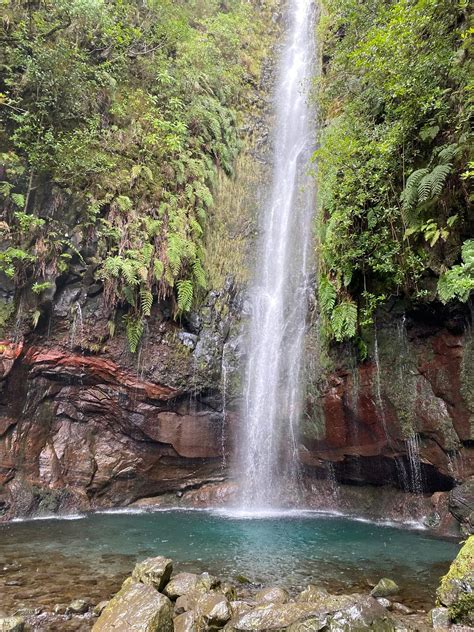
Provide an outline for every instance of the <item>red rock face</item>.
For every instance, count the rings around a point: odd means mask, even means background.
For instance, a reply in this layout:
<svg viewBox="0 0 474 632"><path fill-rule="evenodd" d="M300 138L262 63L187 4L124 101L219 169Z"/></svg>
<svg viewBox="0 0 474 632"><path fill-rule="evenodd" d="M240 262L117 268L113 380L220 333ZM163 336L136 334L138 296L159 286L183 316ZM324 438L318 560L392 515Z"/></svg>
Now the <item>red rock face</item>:
<svg viewBox="0 0 474 632"><path fill-rule="evenodd" d="M4 520L14 515L126 505L145 499L148 504L161 496L183 492L198 505L210 498L207 491L224 478L223 457L228 462L238 439L238 411L227 411L224 429L219 375L212 369L196 391L193 375L195 359L176 343L168 344L160 324L155 326L145 353L146 367L141 378L132 358L124 352L124 340L113 339L99 356L68 350L66 329L54 339L37 338L35 344L0 343L0 505ZM406 438L415 431L418 437L422 471L427 491L448 490L457 481L468 479L474 471L469 403L465 397L466 338L437 327L436 331L411 333L407 358L398 361L400 341L392 339L392 331L380 334L380 372L374 360L367 360L351 370L342 364L324 380L318 396L308 402L306 417L314 421L311 433L303 423L300 459L310 480L327 475L329 462L339 481L348 483L403 486L401 478L410 473ZM212 365L219 354L211 339Z"/></svg>
<svg viewBox="0 0 474 632"><path fill-rule="evenodd" d="M20 357L20 351L5 345L4 368L14 358L4 375L0 424L0 480L3 504L7 509L6 516L40 510L61 510L72 506L85 509L101 506L129 504L138 498L194 486L213 479L220 468L222 457L222 427L219 414L207 407L189 401L189 396L170 386L141 380L110 359L73 354L59 348L47 349L29 346Z"/></svg>
<svg viewBox="0 0 474 632"><path fill-rule="evenodd" d="M407 438L415 432L419 438L421 464L432 481L429 487L436 486L436 472L444 479L442 485L449 489L449 481L462 480L474 474L474 457L468 442L474 439L470 419L472 415L464 396L466 388L462 383L462 371L466 358L464 337L442 330L430 336L413 336L410 342L410 357L399 371L397 364L397 341L380 361L381 367L379 376L375 362L368 360L352 371L342 368L328 377L321 391L318 411L321 411L324 430L317 433L314 438L306 435L301 456L303 463L310 468L321 467L329 460L341 464L338 470L341 476L351 478L349 463L353 456L393 460L398 457L407 463ZM313 416L319 412L309 410L308 414Z"/></svg>

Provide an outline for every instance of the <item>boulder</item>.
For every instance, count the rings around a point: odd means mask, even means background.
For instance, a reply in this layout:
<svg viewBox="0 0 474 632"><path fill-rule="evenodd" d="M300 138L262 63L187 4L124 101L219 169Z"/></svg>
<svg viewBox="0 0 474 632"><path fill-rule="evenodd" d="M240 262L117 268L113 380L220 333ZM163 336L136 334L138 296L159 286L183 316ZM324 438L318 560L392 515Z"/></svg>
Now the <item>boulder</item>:
<svg viewBox="0 0 474 632"><path fill-rule="evenodd" d="M173 568L172 560L164 557L158 556L159 557L148 558L136 565L133 571L132 576L133 579L144 584L151 585L158 591L162 591L170 579Z"/></svg>
<svg viewBox="0 0 474 632"><path fill-rule="evenodd" d="M271 631L287 630L293 625L292 630L304 628L297 627L310 620L311 620L311 630L321 630L325 626L327 617L325 613L321 612L311 604L307 603L291 603L283 604L269 603L271 604L261 605L245 613L235 617L227 624L225 629L230 632Z"/></svg>
<svg viewBox="0 0 474 632"><path fill-rule="evenodd" d="M174 600L183 595L185 595L195 590L199 581L199 576L192 573L183 572L173 576L162 592L171 599Z"/></svg>
<svg viewBox="0 0 474 632"><path fill-rule="evenodd" d="M10 617L0 618L0 632L23 632L25 629L25 622L23 618L14 616Z"/></svg>
<svg viewBox="0 0 474 632"><path fill-rule="evenodd" d="M172 604L166 596L156 591L152 585L140 583L130 578L124 582L120 591L116 594L105 608L97 621L92 628L93 632L150 632L173 632Z"/></svg>
<svg viewBox="0 0 474 632"><path fill-rule="evenodd" d="M255 596L255 601L258 603L278 603L285 604L288 600L289 596L286 590L277 586L261 589Z"/></svg>
<svg viewBox="0 0 474 632"><path fill-rule="evenodd" d="M297 602L308 603L322 611L329 613L346 607L354 603L361 595L332 595L325 589L313 585L309 585L298 597Z"/></svg>
<svg viewBox="0 0 474 632"><path fill-rule="evenodd" d="M388 578L382 578L371 591L371 595L374 597L386 597L397 594L399 592L399 588L397 584L392 580Z"/></svg>
<svg viewBox="0 0 474 632"><path fill-rule="evenodd" d="M372 630L375 632L395 632L395 624L385 608L380 605L373 597L364 597L358 599L355 603L333 614L329 621L327 628L327 632L342 632L368 630Z"/></svg>
<svg viewBox="0 0 474 632"><path fill-rule="evenodd" d="M196 616L194 612L190 611L181 614L173 619L173 624L174 628L174 632L197 632L198 627L196 624Z"/></svg>
<svg viewBox="0 0 474 632"><path fill-rule="evenodd" d="M209 593L201 596L196 605L196 613L200 620L209 626L222 627L231 617L231 612L228 600L222 595L215 593Z"/></svg>
<svg viewBox="0 0 474 632"><path fill-rule="evenodd" d="M452 564L447 574L441 579L441 583L437 591L438 605L446 607L449 609L450 620L455 623L459 623L467 625L474 626L474 536L470 536L467 540Z"/></svg>
<svg viewBox="0 0 474 632"><path fill-rule="evenodd" d="M438 607L432 609L429 613L429 621L434 629L447 629L450 625L450 618L448 609L444 607Z"/></svg>

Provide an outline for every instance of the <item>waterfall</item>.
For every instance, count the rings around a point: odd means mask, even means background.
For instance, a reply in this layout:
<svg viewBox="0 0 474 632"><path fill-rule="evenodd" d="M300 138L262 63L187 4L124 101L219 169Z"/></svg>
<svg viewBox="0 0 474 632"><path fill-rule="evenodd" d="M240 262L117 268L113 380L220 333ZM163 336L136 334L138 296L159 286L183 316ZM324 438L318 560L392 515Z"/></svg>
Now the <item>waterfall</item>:
<svg viewBox="0 0 474 632"><path fill-rule="evenodd" d="M244 396L243 425L240 443L239 463L241 486L241 507L247 509L275 508L297 497L298 481L297 434L301 408L302 356L306 326L307 303L310 292L309 270L311 257L312 217L314 202L313 178L309 174L309 161L314 148L314 117L308 104L308 93L314 54L314 8L312 0L289 0L286 41L281 55L275 97L275 123L272 183L262 214L261 235L251 296L251 316Z"/></svg>

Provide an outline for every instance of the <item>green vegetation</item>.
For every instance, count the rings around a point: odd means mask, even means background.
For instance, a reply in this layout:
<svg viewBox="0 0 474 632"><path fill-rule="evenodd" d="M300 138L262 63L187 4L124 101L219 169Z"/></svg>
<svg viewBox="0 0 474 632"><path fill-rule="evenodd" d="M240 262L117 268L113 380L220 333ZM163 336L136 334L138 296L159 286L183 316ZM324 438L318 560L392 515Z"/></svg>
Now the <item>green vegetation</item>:
<svg viewBox="0 0 474 632"><path fill-rule="evenodd" d="M453 622L471 625L474 621L474 536L470 536L466 541L455 559L451 565L447 574L442 577L440 585L437 591L438 603L449 607L450 618Z"/></svg>
<svg viewBox="0 0 474 632"><path fill-rule="evenodd" d="M190 309L196 295L206 287L203 238L208 213L213 205L213 190L219 173L231 175L240 144L238 133L239 112L245 109L249 88L256 80L266 37L263 2L258 9L243 0L195 0L189 1L153 0L137 3L130 0L40 0L36 2L4 1L1 31L0 130L0 192L3 207L0 270L13 281L19 291L30 288L38 295L74 266L86 266L104 286L104 298L112 314L117 307L124 309L130 348L136 350L154 299L172 298L175 315Z"/></svg>
<svg viewBox="0 0 474 632"><path fill-rule="evenodd" d="M322 72L316 88L321 120L321 148L317 151L320 206L318 226L320 280L319 297L327 337L339 341L357 336L365 326L370 325L376 308L391 295L402 295L416 301L439 299L444 302L454 299L467 301L474 284L473 217L468 215L468 180L473 174L469 151L468 119L472 103L472 82L468 60L468 3L464 0L369 0L324 0L319 32L322 50Z"/></svg>

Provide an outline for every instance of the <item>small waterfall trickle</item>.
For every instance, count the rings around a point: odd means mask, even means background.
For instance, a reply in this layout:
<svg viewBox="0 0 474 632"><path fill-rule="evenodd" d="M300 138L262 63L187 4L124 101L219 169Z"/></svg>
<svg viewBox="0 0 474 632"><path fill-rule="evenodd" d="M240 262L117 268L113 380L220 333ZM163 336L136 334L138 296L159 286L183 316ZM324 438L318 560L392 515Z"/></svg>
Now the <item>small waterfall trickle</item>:
<svg viewBox="0 0 474 632"><path fill-rule="evenodd" d="M227 423L228 392L228 385L229 373L227 361L227 346L225 343L223 346L221 364L221 383L222 405L222 415L221 438L221 451L222 459L221 464L222 470L225 470L227 466L227 447L226 443Z"/></svg>
<svg viewBox="0 0 474 632"><path fill-rule="evenodd" d="M308 90L312 72L314 53L314 8L312 0L290 0L288 6L287 35L280 61L275 96L276 115L272 182L268 205L263 209L262 228L251 300L252 307L244 399L243 422L238 463L241 486L240 507L247 510L271 508L294 503L298 496L298 426L301 412L302 374L302 355L306 330L306 319L310 282L310 269L314 197L313 179L309 174L309 161L314 148L314 118L308 103Z"/></svg>
<svg viewBox="0 0 474 632"><path fill-rule="evenodd" d="M78 347L82 350L84 341L84 324L82 310L80 303L77 300L73 305L71 309L72 314L72 320L70 332L70 338L69 342L71 351Z"/></svg>
<svg viewBox="0 0 474 632"><path fill-rule="evenodd" d="M415 433L405 441L406 444L409 464L409 471L410 475L409 480L409 491L419 494L423 493L423 480L420 457L420 442L419 435Z"/></svg>

